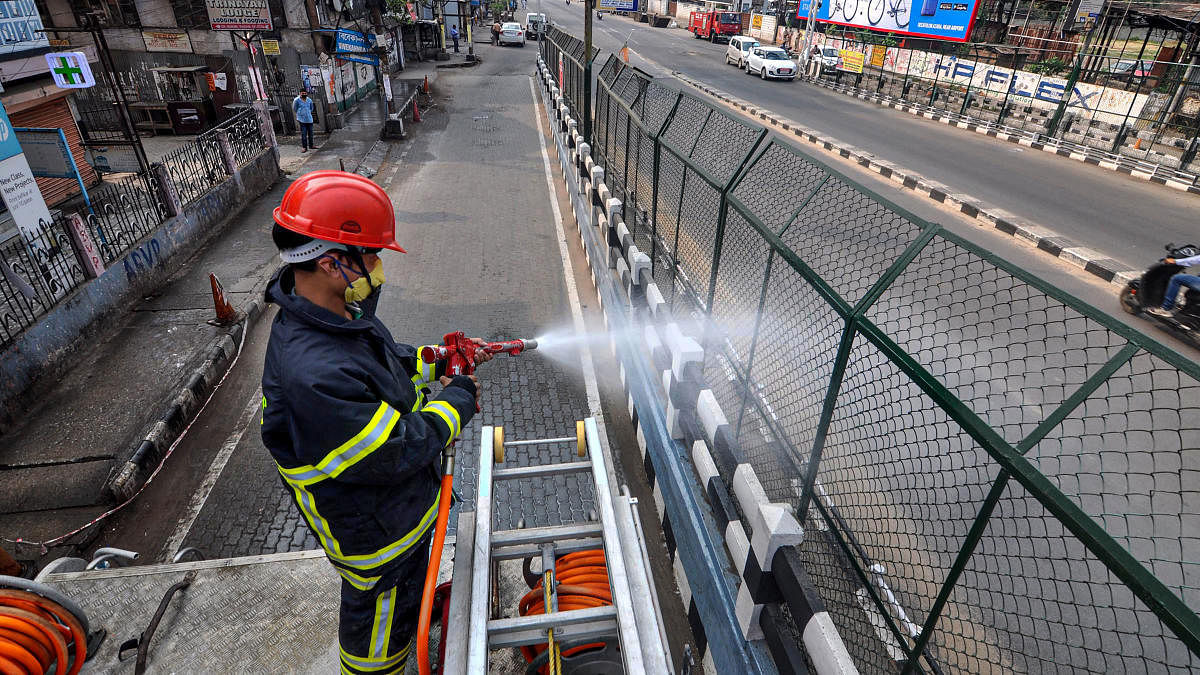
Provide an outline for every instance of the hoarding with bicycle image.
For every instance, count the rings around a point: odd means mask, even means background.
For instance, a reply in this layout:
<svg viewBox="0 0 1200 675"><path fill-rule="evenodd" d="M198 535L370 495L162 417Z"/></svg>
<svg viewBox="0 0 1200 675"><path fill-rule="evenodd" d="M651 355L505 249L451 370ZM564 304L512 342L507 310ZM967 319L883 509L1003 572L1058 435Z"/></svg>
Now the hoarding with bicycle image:
<svg viewBox="0 0 1200 675"><path fill-rule="evenodd" d="M811 0L801 0L797 13L797 19L806 19L811 11L815 19L836 24L881 31L953 41L966 41L977 10L977 0Z"/></svg>

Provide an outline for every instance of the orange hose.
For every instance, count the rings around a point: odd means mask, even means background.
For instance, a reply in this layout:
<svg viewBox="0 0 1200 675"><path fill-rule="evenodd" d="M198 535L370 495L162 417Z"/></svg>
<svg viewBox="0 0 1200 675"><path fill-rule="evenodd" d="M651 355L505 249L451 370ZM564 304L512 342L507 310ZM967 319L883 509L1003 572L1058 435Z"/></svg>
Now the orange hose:
<svg viewBox="0 0 1200 675"><path fill-rule="evenodd" d="M18 644L31 653L39 662L43 670L50 667L51 660L51 655L49 650L41 643L27 635L8 629L0 629L0 639L7 640Z"/></svg>
<svg viewBox="0 0 1200 675"><path fill-rule="evenodd" d="M429 656L429 634L434 593L436 586L451 504L453 475L447 474L442 477L438 512L422 596L416 640L417 646L417 660L420 675L430 675L431 671Z"/></svg>
<svg viewBox="0 0 1200 675"><path fill-rule="evenodd" d="M64 652L59 661L64 666L57 671L74 675L79 672L86 658L87 636L79 620L71 613L57 603L30 592L10 589L0 589L0 612L23 612L42 621L57 632L51 637L57 654L57 645L61 641ZM67 663L66 652L69 647L73 649L74 664L69 671L65 668ZM43 640L35 640L44 647L51 647Z"/></svg>
<svg viewBox="0 0 1200 675"><path fill-rule="evenodd" d="M62 665L68 663L67 648L66 641L55 625L43 618L33 613L18 609L4 607L0 607L0 628L9 628L27 635L53 650L55 660ZM83 664L75 663L77 669L70 671L74 673Z"/></svg>
<svg viewBox="0 0 1200 675"><path fill-rule="evenodd" d="M608 574L603 549L572 552L559 557L555 563L555 579L557 583L558 611L565 611L606 606L612 604ZM545 597L540 579L536 586L520 599L518 610L521 617L545 613ZM530 663L548 647L544 644L521 647L522 655ZM581 652L605 647L605 642L596 642L573 647L562 652L562 656L570 656ZM545 665L540 672L547 672Z"/></svg>
<svg viewBox="0 0 1200 675"><path fill-rule="evenodd" d="M27 675L26 671L18 664L0 655L0 674L5 675Z"/></svg>
<svg viewBox="0 0 1200 675"><path fill-rule="evenodd" d="M18 662L28 673L36 673L43 672L45 668L38 660L31 651L19 644L4 638L0 638L0 657L6 658Z"/></svg>

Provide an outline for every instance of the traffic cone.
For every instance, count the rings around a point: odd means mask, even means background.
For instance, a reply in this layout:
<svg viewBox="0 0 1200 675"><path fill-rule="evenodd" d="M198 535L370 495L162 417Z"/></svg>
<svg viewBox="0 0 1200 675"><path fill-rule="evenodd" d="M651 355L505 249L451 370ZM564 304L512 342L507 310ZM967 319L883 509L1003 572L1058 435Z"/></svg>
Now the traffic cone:
<svg viewBox="0 0 1200 675"><path fill-rule="evenodd" d="M430 91L429 83L427 75L426 77L425 75L423 85L423 92L425 95L429 95Z"/></svg>
<svg viewBox="0 0 1200 675"><path fill-rule="evenodd" d="M214 322L217 325L227 325L232 324L236 319L238 315L226 297L222 285L214 274L210 273L210 281L216 314L216 318Z"/></svg>
<svg viewBox="0 0 1200 675"><path fill-rule="evenodd" d="M414 122L420 122L421 119L416 99L415 100L415 96L412 102L412 114Z"/></svg>

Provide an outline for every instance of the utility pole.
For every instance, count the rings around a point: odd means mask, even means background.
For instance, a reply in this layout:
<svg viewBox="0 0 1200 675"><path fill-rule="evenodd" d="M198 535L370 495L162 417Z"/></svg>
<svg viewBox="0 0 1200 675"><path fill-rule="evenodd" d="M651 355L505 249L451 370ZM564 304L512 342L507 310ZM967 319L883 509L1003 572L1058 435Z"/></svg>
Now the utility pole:
<svg viewBox="0 0 1200 675"><path fill-rule="evenodd" d="M805 33L804 48L802 52L802 60L805 60L805 64L806 70L812 66L810 62L812 58L811 51L812 38L814 30L814 13L815 9L819 8L818 0L808 0L808 13L805 25Z"/></svg>
<svg viewBox="0 0 1200 675"><path fill-rule="evenodd" d="M584 22L583 85L583 133L584 141L590 144L592 137L591 93L592 71L591 63L592 39L592 0L583 0L584 11L585 15Z"/></svg>
<svg viewBox="0 0 1200 675"><path fill-rule="evenodd" d="M386 42L387 38L381 8L382 1L371 4L372 19L376 36L375 54L381 95L387 114L395 113L390 79L389 58Z"/></svg>

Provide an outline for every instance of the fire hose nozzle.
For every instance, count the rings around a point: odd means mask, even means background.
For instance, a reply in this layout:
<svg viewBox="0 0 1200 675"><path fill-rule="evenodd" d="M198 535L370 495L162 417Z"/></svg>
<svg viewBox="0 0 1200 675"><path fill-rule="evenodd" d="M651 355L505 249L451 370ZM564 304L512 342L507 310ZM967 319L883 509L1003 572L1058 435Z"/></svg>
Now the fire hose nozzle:
<svg viewBox="0 0 1200 675"><path fill-rule="evenodd" d="M538 348L538 343L536 339L522 339L523 347L524 350L534 350Z"/></svg>

